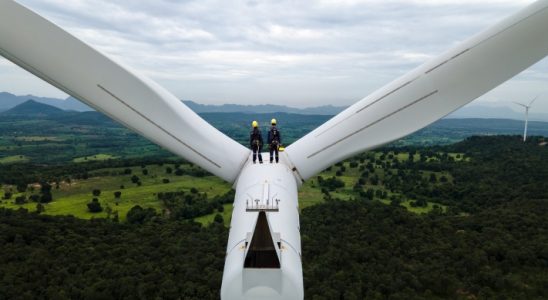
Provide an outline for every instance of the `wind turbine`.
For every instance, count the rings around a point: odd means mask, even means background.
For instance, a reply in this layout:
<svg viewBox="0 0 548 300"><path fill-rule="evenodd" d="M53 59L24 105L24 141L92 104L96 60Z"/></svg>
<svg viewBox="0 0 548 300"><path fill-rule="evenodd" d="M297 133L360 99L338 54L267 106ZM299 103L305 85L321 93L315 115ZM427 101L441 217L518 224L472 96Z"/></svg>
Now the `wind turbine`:
<svg viewBox="0 0 548 300"><path fill-rule="evenodd" d="M538 97L538 95L534 98L533 98L529 105L521 104L523 103L513 102L516 104L524 107L525 109L525 124L523 138L524 143L526 141L528 124L528 119L529 109L530 109L532 105Z"/></svg>
<svg viewBox="0 0 548 300"><path fill-rule="evenodd" d="M302 183L327 167L357 153L383 145L420 129L482 95L548 55L548 40L544 37L548 27L548 0L540 0L383 87L350 107L291 145L281 155L280 164L257 165L250 163L251 151L223 134L199 117L173 95L155 83L116 62L40 16L12 0L0 0L0 54L23 68L167 149L233 184L236 190L221 290L221 299L302 299L304 295L297 191Z"/></svg>

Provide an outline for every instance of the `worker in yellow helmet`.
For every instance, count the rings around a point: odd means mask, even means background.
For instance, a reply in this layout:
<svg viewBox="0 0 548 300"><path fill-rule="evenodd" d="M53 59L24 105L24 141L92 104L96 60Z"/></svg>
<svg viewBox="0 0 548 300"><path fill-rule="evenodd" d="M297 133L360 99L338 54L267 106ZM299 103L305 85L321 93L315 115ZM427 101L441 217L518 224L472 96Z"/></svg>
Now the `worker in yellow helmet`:
<svg viewBox="0 0 548 300"><path fill-rule="evenodd" d="M259 128L258 127L258 122L253 120L252 125L252 130L250 134L250 146L253 152L253 162L255 165L257 157L257 155L259 159L259 163L263 164L262 155L263 139Z"/></svg>
<svg viewBox="0 0 548 300"><path fill-rule="evenodd" d="M279 148L281 144L281 134L276 125L277 125L277 120L272 118L271 122L271 126L272 125L268 133L268 140L270 156L270 163L274 162L273 161L274 155L272 154L275 154L275 160L277 164L279 161Z"/></svg>

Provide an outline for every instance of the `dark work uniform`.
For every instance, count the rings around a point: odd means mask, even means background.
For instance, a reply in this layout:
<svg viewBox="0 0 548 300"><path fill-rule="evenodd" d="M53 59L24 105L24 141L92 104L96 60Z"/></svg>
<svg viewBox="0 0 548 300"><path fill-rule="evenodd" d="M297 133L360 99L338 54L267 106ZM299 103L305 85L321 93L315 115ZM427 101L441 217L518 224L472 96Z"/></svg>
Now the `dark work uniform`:
<svg viewBox="0 0 548 300"><path fill-rule="evenodd" d="M281 134L280 132L274 124L270 129L268 133L268 140L270 156L270 163L274 162L273 161L273 153L275 153L276 164L277 163L279 162L279 147L281 143Z"/></svg>
<svg viewBox="0 0 548 300"><path fill-rule="evenodd" d="M261 153L263 145L263 139L260 130L257 128L255 128L251 131L250 136L250 146L253 151L253 163L257 162L256 161L257 156L258 154L259 162L261 163L263 162Z"/></svg>

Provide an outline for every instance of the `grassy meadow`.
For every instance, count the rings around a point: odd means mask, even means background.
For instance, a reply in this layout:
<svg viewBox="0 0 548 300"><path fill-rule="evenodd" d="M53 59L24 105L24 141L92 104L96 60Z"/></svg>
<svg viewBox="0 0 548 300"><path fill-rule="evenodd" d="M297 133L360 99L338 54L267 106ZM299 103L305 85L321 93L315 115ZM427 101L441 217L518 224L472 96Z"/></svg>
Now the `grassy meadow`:
<svg viewBox="0 0 548 300"><path fill-rule="evenodd" d="M183 191L187 192L194 188L200 193L205 193L209 199L227 193L232 187L215 176L196 177L188 175L176 176L174 164L155 164L129 167L96 169L88 173L88 179L73 179L51 184L53 201L44 205L44 213L52 215L71 215L84 219L113 217L117 213L119 220L125 220L127 212L136 205L146 208L152 208L162 215L167 213L163 203L157 197L157 193ZM428 213L436 205L445 211L443 204L430 203L422 207L415 207L410 204L416 199L409 199L398 193L390 191L384 184L387 178L386 172L396 172L397 170L389 168L383 168L380 164L390 161L406 162L410 159L411 153L389 153L371 152L366 158L347 160L328 169L304 183L299 191L299 205L300 209L327 201L317 177L329 178L334 177L343 182L344 186L329 192L330 197L345 200L355 199L359 196L354 188L366 166L374 163L374 168L370 176L378 176L379 182L366 181L363 185L364 190L370 189L386 193L386 197L374 199L388 205L394 197L400 199L402 206L415 213ZM0 206L15 209L22 207L34 212L37 208L37 203L28 200L23 204L15 204L15 197L24 196L28 199L31 195L39 193L40 185L36 183L28 186L26 192L18 193L15 186L3 185L4 193L11 192L11 198L0 200ZM212 222L216 214L220 213L223 217L225 224L229 225L232 212L232 204L224 204L221 213L216 208L213 213L195 218L200 223L207 224ZM74 159L72 163L83 164L87 162L108 160L117 158L108 154L99 153L94 155ZM453 179L448 172L420 171L425 180L433 175L437 178L445 177L449 182ZM93 198L97 198L103 208L103 212L93 213L88 211L87 205ZM25 156L5 157L3 163L16 163L25 161ZM458 153L448 153L456 161L465 159L463 155ZM184 164L179 168L189 171L194 166ZM420 154L413 154L413 161L421 160ZM140 184L132 182L132 176L138 176ZM100 196L93 196L93 190L100 190ZM422 158L427 161L435 161L435 157ZM121 198L115 198L115 192L121 192ZM172 169L169 174L167 169Z"/></svg>

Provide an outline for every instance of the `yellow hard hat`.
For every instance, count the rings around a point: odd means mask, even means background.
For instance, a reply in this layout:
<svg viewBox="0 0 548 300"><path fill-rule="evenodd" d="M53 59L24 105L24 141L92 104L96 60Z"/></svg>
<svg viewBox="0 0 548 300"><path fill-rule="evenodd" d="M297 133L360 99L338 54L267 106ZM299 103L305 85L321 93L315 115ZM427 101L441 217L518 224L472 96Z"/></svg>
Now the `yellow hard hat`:
<svg viewBox="0 0 548 300"><path fill-rule="evenodd" d="M271 124L275 125L276 124L277 124L276 118L275 120L274 117L271 121Z"/></svg>
<svg viewBox="0 0 548 300"><path fill-rule="evenodd" d="M257 121L253 121L252 123L252 127L258 127L258 122Z"/></svg>

